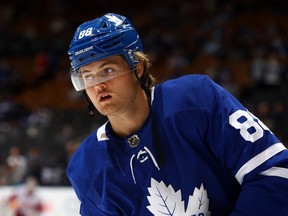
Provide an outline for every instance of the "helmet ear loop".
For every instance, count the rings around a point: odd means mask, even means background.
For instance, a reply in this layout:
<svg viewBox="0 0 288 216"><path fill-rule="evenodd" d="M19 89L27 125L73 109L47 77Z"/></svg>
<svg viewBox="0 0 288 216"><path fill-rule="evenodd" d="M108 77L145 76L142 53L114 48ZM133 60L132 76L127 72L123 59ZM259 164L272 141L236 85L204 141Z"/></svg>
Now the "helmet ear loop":
<svg viewBox="0 0 288 216"><path fill-rule="evenodd" d="M150 97L150 92L149 88L144 84L146 83L143 83L138 74L138 71L135 65L133 67L133 71L135 75L136 78L140 84L142 89L145 91L146 95Z"/></svg>
<svg viewBox="0 0 288 216"><path fill-rule="evenodd" d="M131 65L130 67L134 72L136 78L140 84L142 89L144 90L147 95L150 95L150 91L149 90L146 86L145 83L143 83L138 74L138 71L137 66L139 62L140 62L138 57L136 55L134 51L130 50L128 52L128 56L130 60L130 65Z"/></svg>
<svg viewBox="0 0 288 216"><path fill-rule="evenodd" d="M135 54L135 53L131 51L130 53L129 51L130 59L132 55L133 56L132 69L134 72L135 76L140 84L142 89L145 91L146 95L150 98L151 94L150 90L146 82L145 84L142 78L142 81L138 74L138 71L137 66L140 62L138 58ZM145 71L144 71L143 72L142 76L144 75ZM144 70L146 69L143 68L143 70Z"/></svg>
<svg viewBox="0 0 288 216"><path fill-rule="evenodd" d="M87 94L87 93L84 89L83 93L84 97L88 104L88 111L90 116L93 117L95 114L96 109L94 105Z"/></svg>

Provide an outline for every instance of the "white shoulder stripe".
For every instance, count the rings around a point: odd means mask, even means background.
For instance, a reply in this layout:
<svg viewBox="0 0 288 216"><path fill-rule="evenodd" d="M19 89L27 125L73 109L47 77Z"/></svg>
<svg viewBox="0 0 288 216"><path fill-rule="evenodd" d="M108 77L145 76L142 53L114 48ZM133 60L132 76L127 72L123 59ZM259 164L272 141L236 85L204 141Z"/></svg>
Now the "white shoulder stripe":
<svg viewBox="0 0 288 216"><path fill-rule="evenodd" d="M151 106L154 99L154 94L155 86L151 88Z"/></svg>
<svg viewBox="0 0 288 216"><path fill-rule="evenodd" d="M286 149L284 145L281 143L276 143L268 148L264 151L257 155L251 159L240 168L236 174L235 177L240 184L242 184L244 178L246 174L247 174L263 163L267 160L275 155L280 152Z"/></svg>
<svg viewBox="0 0 288 216"><path fill-rule="evenodd" d="M275 176L285 178L288 180L288 170L287 168L277 167L273 167L261 173L261 175L270 176Z"/></svg>
<svg viewBox="0 0 288 216"><path fill-rule="evenodd" d="M105 131L107 122L101 126L97 131L97 137L98 141L100 141L109 140L109 139L106 134L106 129Z"/></svg>

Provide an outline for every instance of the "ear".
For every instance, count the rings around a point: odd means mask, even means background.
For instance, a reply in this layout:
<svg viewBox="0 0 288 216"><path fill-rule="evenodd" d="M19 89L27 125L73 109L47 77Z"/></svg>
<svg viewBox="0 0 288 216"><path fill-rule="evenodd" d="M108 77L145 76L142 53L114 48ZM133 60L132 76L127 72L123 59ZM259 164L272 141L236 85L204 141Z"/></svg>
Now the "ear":
<svg viewBox="0 0 288 216"><path fill-rule="evenodd" d="M142 61L139 61L139 62L136 66L138 77L141 78L144 72L144 65Z"/></svg>

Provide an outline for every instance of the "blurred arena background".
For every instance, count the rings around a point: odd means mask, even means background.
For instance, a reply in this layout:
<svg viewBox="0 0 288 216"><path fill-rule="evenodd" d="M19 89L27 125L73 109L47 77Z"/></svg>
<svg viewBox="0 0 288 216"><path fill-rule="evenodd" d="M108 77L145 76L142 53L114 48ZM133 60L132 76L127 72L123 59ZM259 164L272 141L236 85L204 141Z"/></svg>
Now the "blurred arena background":
<svg viewBox="0 0 288 216"><path fill-rule="evenodd" d="M34 176L38 181L41 197L50 207L41 215L78 215L78 210L71 213L64 198L60 201L53 198L57 193L72 196L70 185L65 174L67 162L84 137L104 122L105 118L99 115L93 118L89 117L85 102L81 94L75 92L70 82L69 71L69 62L67 51L74 32L79 24L108 12L120 13L130 18L138 30L146 51L150 56L153 66L153 73L159 82L189 73L203 73L209 76L236 96L248 109L262 120L280 139L287 147L288 111L288 1L284 0L164 0L129 1L109 0L80 1L70 0L16 0L12 1L1 0L0 5L0 172L0 210L4 206L12 192L22 185L27 177ZM60 202L68 212L55 213L51 206L59 209Z"/></svg>

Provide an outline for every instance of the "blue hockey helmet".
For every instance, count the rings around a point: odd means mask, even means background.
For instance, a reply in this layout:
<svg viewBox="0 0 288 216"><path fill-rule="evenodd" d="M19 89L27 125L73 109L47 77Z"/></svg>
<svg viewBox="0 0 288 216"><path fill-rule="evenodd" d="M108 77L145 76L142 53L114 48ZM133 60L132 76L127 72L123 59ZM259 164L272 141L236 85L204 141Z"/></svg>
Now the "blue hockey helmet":
<svg viewBox="0 0 288 216"><path fill-rule="evenodd" d="M71 63L71 76L73 84L77 82L78 70L80 67L113 55L123 55L127 61L131 70L138 62L138 60L134 54L137 51L143 51L143 47L138 33L129 19L121 15L113 13L107 13L107 14L82 24L78 27L70 44L70 47L68 52ZM73 81L73 75L75 79Z"/></svg>

